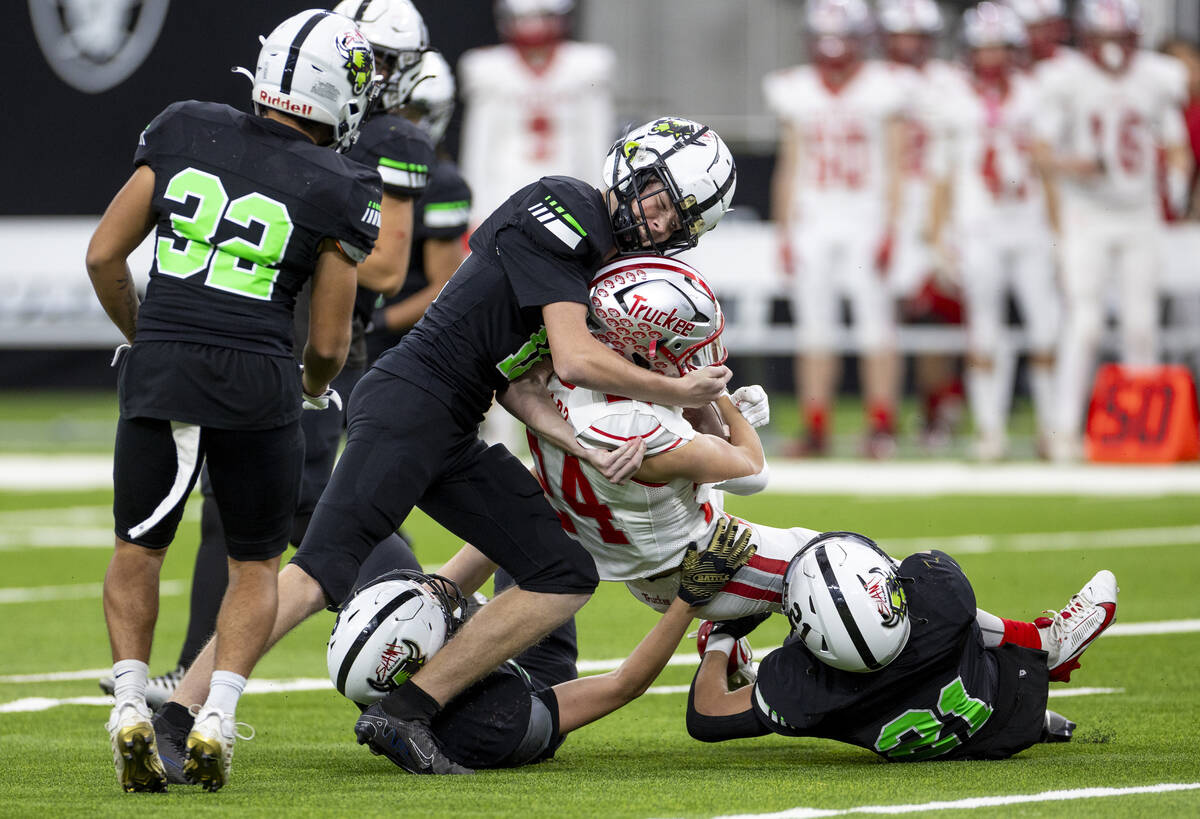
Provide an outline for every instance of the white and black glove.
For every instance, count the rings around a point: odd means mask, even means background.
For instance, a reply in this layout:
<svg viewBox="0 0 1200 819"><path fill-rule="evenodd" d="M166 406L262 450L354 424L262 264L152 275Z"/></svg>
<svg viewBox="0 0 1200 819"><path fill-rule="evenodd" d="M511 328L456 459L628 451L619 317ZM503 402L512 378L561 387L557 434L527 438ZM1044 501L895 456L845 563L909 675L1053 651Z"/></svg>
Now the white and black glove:
<svg viewBox="0 0 1200 819"><path fill-rule="evenodd" d="M770 418L768 396L764 389L758 385L750 385L738 389L730 395L730 399L734 406L752 427L757 428L764 426L768 423Z"/></svg>
<svg viewBox="0 0 1200 819"><path fill-rule="evenodd" d="M319 411L328 409L331 404L339 411L343 408L342 400L336 390L329 388L319 395L311 395L302 389L302 409Z"/></svg>

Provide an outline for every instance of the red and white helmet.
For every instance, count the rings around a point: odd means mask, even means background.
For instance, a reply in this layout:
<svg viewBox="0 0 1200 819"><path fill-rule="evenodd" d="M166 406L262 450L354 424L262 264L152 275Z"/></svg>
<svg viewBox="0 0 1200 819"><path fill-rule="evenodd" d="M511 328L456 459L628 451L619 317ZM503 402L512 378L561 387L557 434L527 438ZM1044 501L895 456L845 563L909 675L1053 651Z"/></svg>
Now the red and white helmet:
<svg viewBox="0 0 1200 819"><path fill-rule="evenodd" d="M944 23L940 9L934 0L880 0L878 7L879 24L884 36L884 47L888 58L894 62L920 67L932 56L936 45L936 39L943 29Z"/></svg>
<svg viewBox="0 0 1200 819"><path fill-rule="evenodd" d="M334 131L334 145L338 151L347 151L357 138L359 125L381 87L370 43L350 19L340 14L320 9L309 9L288 18L263 39L253 79L252 97L256 111L266 108L276 109L297 117L330 125ZM248 75L246 69L234 69Z"/></svg>
<svg viewBox="0 0 1200 819"><path fill-rule="evenodd" d="M724 317L718 300L701 274L689 265L672 258L647 255L620 258L597 271L591 282L589 328L596 338L635 364L665 375L677 377L706 366L722 364L728 356L720 337L724 328Z"/></svg>
<svg viewBox="0 0 1200 819"><path fill-rule="evenodd" d="M1136 0L1081 0L1076 10L1075 26L1084 51L1103 68L1116 72L1123 70L1137 46L1141 28L1141 12Z"/></svg>
<svg viewBox="0 0 1200 819"><path fill-rule="evenodd" d="M968 65L976 77L984 81L1003 81L1013 66L1012 53L994 52L983 54L979 50L996 48L1019 49L1026 47L1027 41L1024 26L1016 12L1011 7L995 2L983 2L963 13L961 35Z"/></svg>
<svg viewBox="0 0 1200 819"><path fill-rule="evenodd" d="M870 10L863 0L810 0L806 9L805 23L809 38L809 50L812 61L819 67L838 69L856 64L864 58L874 25Z"/></svg>
<svg viewBox="0 0 1200 819"><path fill-rule="evenodd" d="M1022 23L1026 25L1061 19L1064 17L1064 8L1062 0L1007 0L1007 4L1019 17Z"/></svg>
<svg viewBox="0 0 1200 819"><path fill-rule="evenodd" d="M1054 56L1060 44L1067 39L1067 30L1063 0L1008 0L1008 4L1018 16L1026 29L1030 56L1036 61L1044 60Z"/></svg>

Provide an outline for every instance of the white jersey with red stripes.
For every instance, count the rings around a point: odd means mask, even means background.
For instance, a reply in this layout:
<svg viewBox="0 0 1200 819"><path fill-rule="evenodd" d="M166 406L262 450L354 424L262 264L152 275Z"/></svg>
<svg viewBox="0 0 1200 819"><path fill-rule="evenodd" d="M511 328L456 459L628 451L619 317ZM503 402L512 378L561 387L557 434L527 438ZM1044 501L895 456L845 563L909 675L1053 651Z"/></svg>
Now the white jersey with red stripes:
<svg viewBox="0 0 1200 819"><path fill-rule="evenodd" d="M636 598L663 612L678 591L682 557L689 541L705 547L723 512L723 492L711 485L678 478L661 484L633 480L624 486L612 484L590 466L531 432L529 440L536 468L546 494L562 520L564 528L592 554L601 580L625 581ZM610 449L636 436L645 439L648 459L690 442L697 434L678 409L609 395L568 384L553 376L548 384L555 403L584 446ZM756 554L698 616L720 619L779 609L783 573L791 557L818 532L806 529L779 529L741 522L750 527Z"/></svg>
<svg viewBox="0 0 1200 819"><path fill-rule="evenodd" d="M886 136L889 121L904 114L914 88L912 69L867 60L843 87L833 91L815 67L804 65L773 72L764 78L763 88L769 110L795 130L800 142L793 199L794 213L801 224L837 222L859 226L865 233L884 220L887 177Z"/></svg>
<svg viewBox="0 0 1200 819"><path fill-rule="evenodd" d="M1071 59L1044 74L1042 91L1046 115L1038 122L1039 138L1073 157L1098 161L1101 169L1097 178L1081 181L1065 179L1062 186L1064 209L1083 202L1103 211L1135 209L1145 213L1158 210L1158 152L1163 147L1186 144L1186 130L1180 109L1186 97L1186 71L1178 60L1159 54L1138 49L1123 70L1115 73L1102 68L1089 57Z"/></svg>

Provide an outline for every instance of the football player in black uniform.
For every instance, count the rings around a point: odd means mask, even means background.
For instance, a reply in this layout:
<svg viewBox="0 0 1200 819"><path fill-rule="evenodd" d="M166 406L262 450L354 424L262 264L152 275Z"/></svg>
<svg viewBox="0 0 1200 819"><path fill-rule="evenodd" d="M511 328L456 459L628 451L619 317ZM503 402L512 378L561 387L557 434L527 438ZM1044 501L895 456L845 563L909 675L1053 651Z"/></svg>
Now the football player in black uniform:
<svg viewBox="0 0 1200 819"><path fill-rule="evenodd" d="M358 265L358 284L349 350L344 366L331 385L341 396L349 396L368 364L365 329L378 298L395 294L405 280L414 228L414 201L423 194L434 155L432 144L423 130L396 114L421 74L422 55L429 46L427 30L422 17L409 0L346 0L334 10L351 18L372 45L377 71L386 77L380 101L365 117L348 157L378 170L383 181L383 195L373 219L379 227L379 235L371 254ZM225 535L206 470L201 476L202 495L201 538L193 575L188 628L176 668L150 680L145 697L151 708L160 708L214 631L221 597L227 581ZM305 440L304 463L299 500L289 542L300 544L312 513L332 471L345 421L343 409L335 405L325 412L304 414L301 424ZM295 353L300 355L308 336L310 289L306 286L297 297L295 315ZM396 565L417 567L406 542L393 532L380 545L393 554ZM110 676L99 681L102 689L112 694L114 680ZM179 779L171 769L167 757L169 778Z"/></svg>
<svg viewBox="0 0 1200 819"><path fill-rule="evenodd" d="M212 687L187 741L191 777L217 788L228 774L237 699L262 649L275 613L278 557L286 546L298 493L303 453L301 408L324 409L338 398L329 386L345 359L357 264L369 254L377 237L381 191L378 173L328 148L348 149L378 86L370 44L346 17L313 9L288 19L264 41L254 79L255 117L223 105L191 101L172 104L140 136L133 175L110 204L89 245L86 264L99 299L131 346L119 362L119 418L114 461L116 548L105 579L104 604L114 659L115 703L108 725L117 777L125 790L162 790L166 782L144 698L151 641L157 613L159 571L202 463L207 462L228 541L230 583L219 615ZM125 259L152 229L156 231L155 256L144 303L139 304ZM314 294L301 374L292 355L292 313L297 293L310 278Z"/></svg>
<svg viewBox="0 0 1200 819"><path fill-rule="evenodd" d="M704 406L720 395L731 374L721 365L666 380L629 362L593 338L587 326L589 284L593 271L620 252L678 252L693 246L727 211L736 184L733 157L715 132L701 124L677 118L661 118L629 132L615 144L606 161L607 189L604 193L572 177L546 177L519 190L472 234L471 253L404 341L381 356L356 387L349 409L348 442L295 557L280 575L280 601L272 641L324 606L339 606L350 593L363 558L381 538L398 527L415 504L510 573L518 585L493 599L410 681L368 711L388 724L388 740L369 724L359 734L360 743L380 741L397 750L391 758L416 773L450 773L464 770L444 757L430 731L430 720L456 694L569 618L589 598L598 581L591 555L565 533L537 482L516 457L500 446L488 447L477 437L478 425L493 397L544 357L552 356L559 377L599 390L676 406ZM175 694L187 700L189 678L202 691L203 674L191 673ZM641 439L615 452L641 460ZM566 447L584 451L564 421Z"/></svg>
<svg viewBox="0 0 1200 819"><path fill-rule="evenodd" d="M755 684L729 692L725 676L727 657L736 639L746 635L763 618L750 618L717 625L709 637L688 701L688 730L697 740L716 741L773 733L830 738L869 749L889 761L1006 758L1037 742L1069 741L1076 725L1046 709L1048 681L1068 681L1081 653L1115 620L1118 587L1112 572L1099 571L1062 611L1032 623L1004 620L977 609L973 589L957 562L941 551L920 552L897 564L865 536L834 531L815 538L787 566L783 606L794 630L783 646L764 657Z"/></svg>

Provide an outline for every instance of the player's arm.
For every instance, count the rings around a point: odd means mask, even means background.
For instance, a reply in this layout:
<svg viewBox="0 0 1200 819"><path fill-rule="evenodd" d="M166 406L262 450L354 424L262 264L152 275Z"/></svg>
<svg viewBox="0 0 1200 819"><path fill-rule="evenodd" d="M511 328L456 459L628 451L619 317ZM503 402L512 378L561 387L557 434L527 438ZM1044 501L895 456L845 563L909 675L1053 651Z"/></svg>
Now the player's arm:
<svg viewBox="0 0 1200 819"><path fill-rule="evenodd" d="M721 394L732 373L724 366L706 367L679 378L670 378L639 368L595 339L587 329L587 306L576 302L555 302L541 307L555 370L561 378L569 382L602 392L618 394L639 400L672 406L698 407L715 401Z"/></svg>
<svg viewBox="0 0 1200 819"><path fill-rule="evenodd" d="M681 599L676 598L666 612L628 658L616 669L606 674L584 677L558 684L553 688L559 707L560 732L564 734L596 720L614 711L643 694L666 666L692 622L694 609Z"/></svg>
<svg viewBox="0 0 1200 819"><path fill-rule="evenodd" d="M713 742L766 735L771 732L759 721L753 710L752 698L755 685L746 685L731 692L728 688L727 674L728 656L720 651L710 651L704 655L689 693L686 721L689 735L700 741Z"/></svg>
<svg viewBox="0 0 1200 819"><path fill-rule="evenodd" d="M380 227L374 247L365 260L358 265L357 283L363 287L388 297L395 295L401 288L406 277L412 244L414 202L412 198L393 195L384 190L381 198Z"/></svg>
<svg viewBox="0 0 1200 819"><path fill-rule="evenodd" d="M349 347L351 336L351 318L357 282L355 263L339 249L333 240L325 240L319 253L312 280L312 295L309 312L309 335L301 357L304 367L302 378L304 393L316 396L322 395L343 366Z"/></svg>
<svg viewBox="0 0 1200 819"><path fill-rule="evenodd" d="M428 284L404 300L383 308L384 322L388 331L395 333L407 330L414 326L465 258L466 250L460 237L446 239L426 238L423 247L424 270Z"/></svg>
<svg viewBox="0 0 1200 819"><path fill-rule="evenodd" d="M498 566L469 543L465 543L438 571L438 574L456 583L465 595L471 595L481 587L497 570Z"/></svg>
<svg viewBox="0 0 1200 819"><path fill-rule="evenodd" d="M645 442L639 436L611 450L591 449L583 447L576 438L575 430L563 417L551 398L548 387L549 376L553 371L549 360L540 362L496 396L498 403L531 430L571 455L591 463L608 480L614 483L624 483L639 470L645 450Z"/></svg>
<svg viewBox="0 0 1200 819"><path fill-rule="evenodd" d="M785 120L780 122L780 134L777 160L770 187L772 213L778 230L786 232L794 216L793 208L802 137L799 128L793 123Z"/></svg>
<svg viewBox="0 0 1200 819"><path fill-rule="evenodd" d="M729 428L729 442L710 434L699 434L692 440L667 452L647 458L636 474L639 479L648 482L663 483L680 477L699 483L715 483L762 473L766 465L761 443L756 431L736 409L727 396L723 396L716 402L723 419Z"/></svg>
<svg viewBox="0 0 1200 819"><path fill-rule="evenodd" d="M153 197L155 180L154 171L147 165L140 165L109 204L89 243L85 263L94 289L101 304L110 318L130 344L134 341L139 301L127 259L154 227Z"/></svg>

